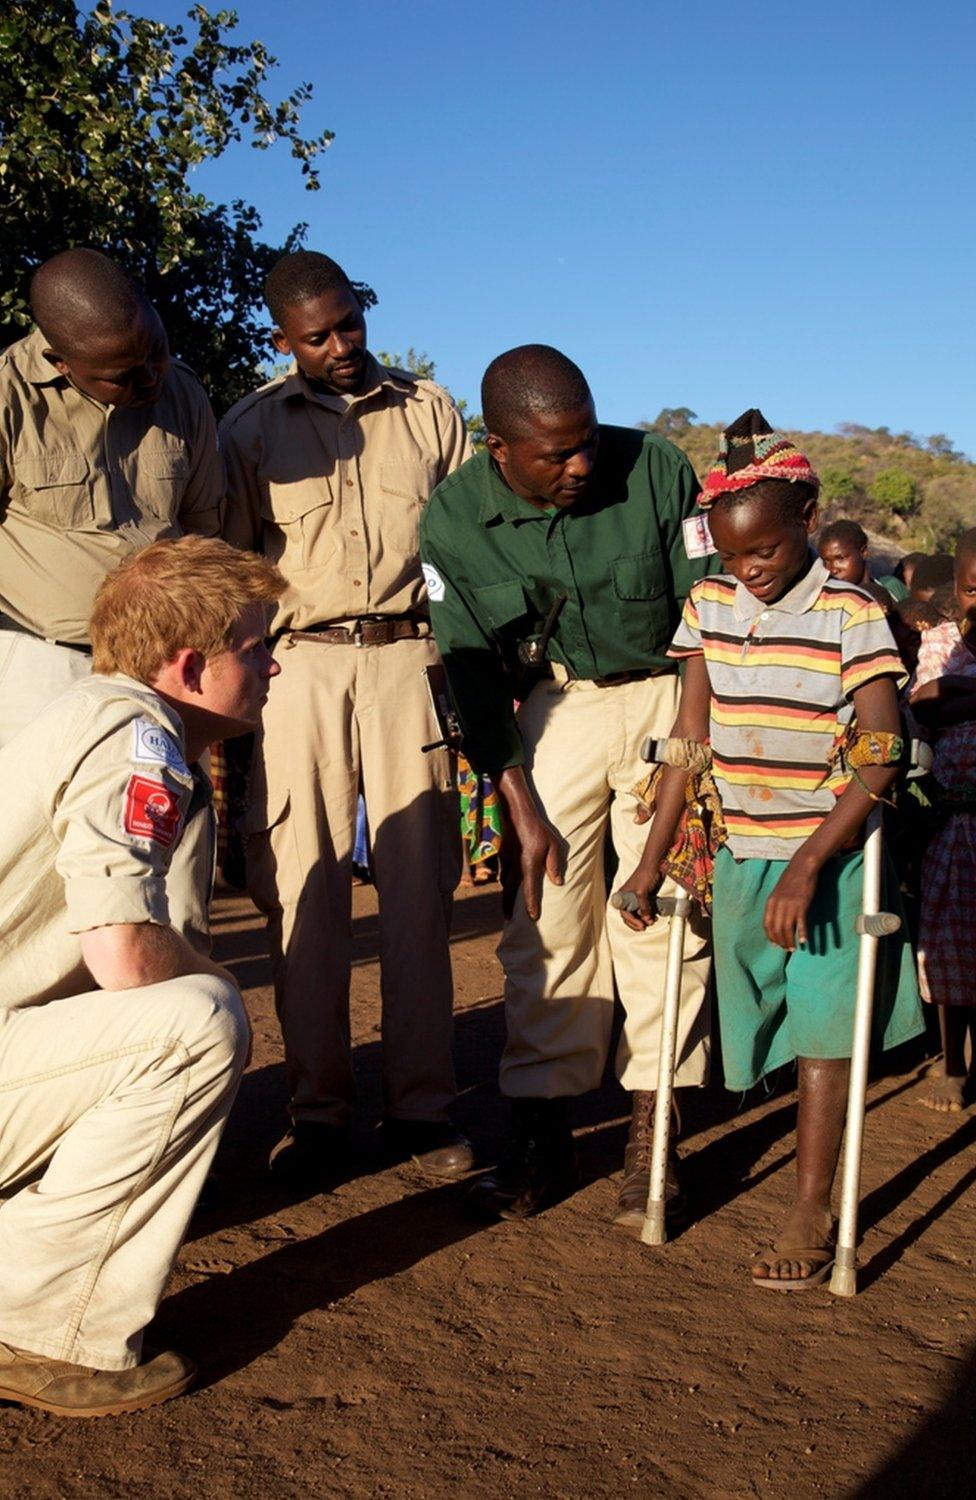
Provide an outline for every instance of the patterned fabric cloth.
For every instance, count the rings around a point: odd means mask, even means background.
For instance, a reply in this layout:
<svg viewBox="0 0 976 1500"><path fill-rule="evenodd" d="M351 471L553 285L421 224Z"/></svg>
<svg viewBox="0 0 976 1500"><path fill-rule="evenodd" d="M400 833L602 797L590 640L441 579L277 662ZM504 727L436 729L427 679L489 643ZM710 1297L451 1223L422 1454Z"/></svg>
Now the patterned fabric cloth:
<svg viewBox="0 0 976 1500"><path fill-rule="evenodd" d="M460 799L462 844L469 867L499 855L502 839L501 810L495 788L489 776L476 774L463 756L458 756L457 782Z"/></svg>
<svg viewBox="0 0 976 1500"><path fill-rule="evenodd" d="M950 812L928 843L922 866L919 947L919 978L924 1000L945 1005L973 1005L976 1001L972 956L976 949L976 814L966 811ZM953 726L939 733L934 746L933 774L939 786L950 796L976 798L976 722ZM923 633L914 687L948 676L971 678L976 691L976 660L954 622L948 621ZM946 803L937 798L936 807L946 812Z"/></svg>
<svg viewBox="0 0 976 1500"><path fill-rule="evenodd" d="M922 864L918 959L920 988L924 1001L943 1005L976 1005L976 978L973 967L973 955L976 951L976 813L959 812L951 814L929 841Z"/></svg>
<svg viewBox="0 0 976 1500"><path fill-rule="evenodd" d="M226 751L224 742L213 742L209 748L209 775L213 789L213 805L217 838L216 863L218 870L222 865L227 846L229 827L228 770Z"/></svg>
<svg viewBox="0 0 976 1500"><path fill-rule="evenodd" d="M824 820L851 779L849 770L830 765L831 754L853 720L852 693L865 683L881 676L904 677L904 670L880 606L861 590L833 579L816 557L805 575L782 598L769 603L758 600L726 574L694 584L669 653L680 660L703 652L711 685L710 726L714 776L722 802L730 852L737 858L788 859Z"/></svg>
<svg viewBox="0 0 976 1500"><path fill-rule="evenodd" d="M705 477L699 503L702 510L709 510L721 494L739 491L771 479L806 484L815 496L819 492L820 482L807 459L786 436L772 430L759 409L749 409L724 431L716 461Z"/></svg>
<svg viewBox="0 0 976 1500"><path fill-rule="evenodd" d="M709 763L696 765L690 756L684 761L669 756L666 763L674 764L691 763L685 791L685 804L672 845L661 864L661 873L670 878L696 900L706 916L711 913L715 853L724 844L726 836L721 804ZM633 794L652 814L655 809L663 765L659 765L633 788ZM668 745L687 745L693 752L707 749L691 741L669 740Z"/></svg>
<svg viewBox="0 0 976 1500"><path fill-rule="evenodd" d="M963 639L956 622L947 621L922 633L913 690L946 676L971 678L976 691L976 658ZM971 787L976 795L976 722L951 726L940 732L934 746L933 774L941 786L949 791L962 792Z"/></svg>

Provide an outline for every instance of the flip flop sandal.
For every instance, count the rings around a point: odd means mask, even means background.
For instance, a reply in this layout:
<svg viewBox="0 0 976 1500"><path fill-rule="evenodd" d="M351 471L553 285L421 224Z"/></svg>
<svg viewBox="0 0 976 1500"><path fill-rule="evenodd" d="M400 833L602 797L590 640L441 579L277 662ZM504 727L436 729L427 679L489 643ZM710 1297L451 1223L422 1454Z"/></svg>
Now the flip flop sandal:
<svg viewBox="0 0 976 1500"><path fill-rule="evenodd" d="M831 1273L835 1259L833 1247L788 1247L758 1254L754 1259L767 1261L779 1259L801 1260L814 1262L815 1268L809 1276L798 1278L751 1277L753 1286L760 1289L784 1292L800 1292L809 1290L821 1284Z"/></svg>

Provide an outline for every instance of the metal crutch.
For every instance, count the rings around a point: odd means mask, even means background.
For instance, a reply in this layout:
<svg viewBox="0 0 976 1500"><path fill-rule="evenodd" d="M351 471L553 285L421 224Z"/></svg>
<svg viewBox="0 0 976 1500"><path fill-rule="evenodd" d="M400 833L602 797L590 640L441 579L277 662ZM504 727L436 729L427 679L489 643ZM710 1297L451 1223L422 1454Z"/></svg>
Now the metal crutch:
<svg viewBox="0 0 976 1500"><path fill-rule="evenodd" d="M692 905L691 896L681 891L676 897L657 897L656 906L660 914L671 918L667 952L657 1088L655 1104L649 1189L641 1240L646 1244L660 1245L666 1242L665 1213L666 1178L672 1115L673 1087L676 1055L684 939L686 924ZM639 913L637 894L630 890L619 890L612 895L611 904L615 909Z"/></svg>
<svg viewBox="0 0 976 1500"><path fill-rule="evenodd" d="M876 805L869 814L864 850L862 911L854 925L860 939L854 1029L848 1095L840 1211L834 1267L830 1283L831 1292L839 1296L854 1296L856 1292L856 1254L864 1121L871 1037L878 939L899 931L902 921L897 914L880 911L883 855L882 810Z"/></svg>

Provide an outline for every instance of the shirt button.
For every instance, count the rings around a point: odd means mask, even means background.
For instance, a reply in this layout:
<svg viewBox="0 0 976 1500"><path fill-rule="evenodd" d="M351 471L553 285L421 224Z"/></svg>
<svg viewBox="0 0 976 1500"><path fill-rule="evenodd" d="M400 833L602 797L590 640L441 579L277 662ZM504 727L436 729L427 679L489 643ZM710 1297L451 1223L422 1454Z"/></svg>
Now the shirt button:
<svg viewBox="0 0 976 1500"><path fill-rule="evenodd" d="M354 579L353 582L354 587L361 587L361 580L357 579Z"/></svg>
<svg viewBox="0 0 976 1500"><path fill-rule="evenodd" d="M759 617L763 620L768 620L769 616L769 611L763 611Z"/></svg>
<svg viewBox="0 0 976 1500"><path fill-rule="evenodd" d="M346 483L346 487L353 487L354 483L351 479L347 479L345 483Z"/></svg>
<svg viewBox="0 0 976 1500"><path fill-rule="evenodd" d="M350 529L350 535L354 537L358 536L358 530L354 529Z"/></svg>

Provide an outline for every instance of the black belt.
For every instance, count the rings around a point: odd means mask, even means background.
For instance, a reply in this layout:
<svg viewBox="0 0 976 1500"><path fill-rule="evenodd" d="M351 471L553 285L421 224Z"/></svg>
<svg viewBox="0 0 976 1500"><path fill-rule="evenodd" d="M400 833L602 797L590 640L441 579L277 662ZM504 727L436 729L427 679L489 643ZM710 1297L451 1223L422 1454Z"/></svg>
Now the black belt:
<svg viewBox="0 0 976 1500"><path fill-rule="evenodd" d="M90 656L93 648L87 643L68 642L48 638L41 635L8 616L4 614L0 620L0 630L8 631L21 634L43 643L65 648Z"/></svg>

